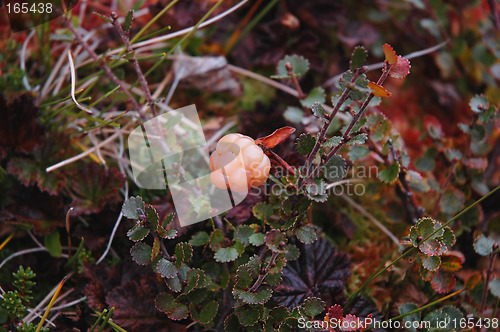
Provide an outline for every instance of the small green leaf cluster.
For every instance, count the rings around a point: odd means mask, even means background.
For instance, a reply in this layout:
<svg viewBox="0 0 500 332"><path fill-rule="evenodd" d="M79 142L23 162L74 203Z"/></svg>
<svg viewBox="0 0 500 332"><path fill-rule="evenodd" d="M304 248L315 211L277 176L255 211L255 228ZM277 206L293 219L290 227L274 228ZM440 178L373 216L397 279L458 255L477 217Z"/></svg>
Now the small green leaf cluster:
<svg viewBox="0 0 500 332"><path fill-rule="evenodd" d="M12 285L14 289L6 292L0 300L0 306L1 308L11 320L11 322L16 322L27 314L27 310L33 299L32 293L33 287L37 284L33 280L37 275L32 271L30 267L24 268L23 266L19 266L18 270L12 274L14 278ZM34 331L31 327L33 326L22 322L17 325L17 331Z"/></svg>

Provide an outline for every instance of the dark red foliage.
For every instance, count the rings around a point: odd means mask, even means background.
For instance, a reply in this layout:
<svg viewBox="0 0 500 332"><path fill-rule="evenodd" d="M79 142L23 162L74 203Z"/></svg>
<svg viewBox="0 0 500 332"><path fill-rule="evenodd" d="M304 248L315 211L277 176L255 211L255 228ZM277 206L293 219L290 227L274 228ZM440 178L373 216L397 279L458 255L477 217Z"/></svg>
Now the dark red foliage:
<svg viewBox="0 0 500 332"><path fill-rule="evenodd" d="M0 209L0 221L8 221L13 222L28 223L33 225L35 233L40 234L50 233L55 227L64 226L65 207L61 196L52 196L45 192L41 192L38 188L33 186L29 187L19 185L10 189L7 194L9 198L9 202L2 211Z"/></svg>
<svg viewBox="0 0 500 332"><path fill-rule="evenodd" d="M120 197L117 193L124 183L125 179L118 169L113 167L107 168L95 163L90 163L79 167L78 175L73 178L71 189L74 199L72 204L75 214L88 214L97 213L103 209L105 205L109 205L120 202Z"/></svg>
<svg viewBox="0 0 500 332"><path fill-rule="evenodd" d="M29 153L33 151L38 146L43 142L44 128L38 122L38 118L39 108L34 103L34 98L30 95L26 93L15 98L9 102L1 92L0 95L0 160L10 151Z"/></svg>
<svg viewBox="0 0 500 332"><path fill-rule="evenodd" d="M299 246L301 253L298 259L287 263L283 271L283 282L276 287L273 297L278 304L292 308L301 305L304 300L309 297L320 297L329 305L343 302L345 284L350 275L351 263L348 255L339 251L327 240L320 238L312 244Z"/></svg>
<svg viewBox="0 0 500 332"><path fill-rule="evenodd" d="M133 331L143 330L150 331L156 330L167 331L183 331L184 327L169 322L167 316L159 312L154 305L154 299L157 294L164 290L160 284L149 270L134 263L129 260L117 264L112 268L105 264L95 265L85 265L83 275L89 280L83 291L88 300L89 306L96 310L101 311L105 308L116 307L112 318L117 324L126 329Z"/></svg>

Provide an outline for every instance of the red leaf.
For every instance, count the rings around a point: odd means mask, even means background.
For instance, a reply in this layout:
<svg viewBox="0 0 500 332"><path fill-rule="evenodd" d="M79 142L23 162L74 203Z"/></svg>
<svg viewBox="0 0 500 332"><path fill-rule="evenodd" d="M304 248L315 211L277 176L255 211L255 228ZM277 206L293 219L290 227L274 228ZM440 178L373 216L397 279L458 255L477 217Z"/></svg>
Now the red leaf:
<svg viewBox="0 0 500 332"><path fill-rule="evenodd" d="M391 97L392 95L392 93L388 91L383 87L382 86L370 81L368 83L368 87L372 90L374 95L380 97Z"/></svg>
<svg viewBox="0 0 500 332"><path fill-rule="evenodd" d="M441 293L446 293L452 290L456 282L456 280L453 274L449 272L441 271L437 271L439 272L434 273L432 277L431 284L432 288L437 292L443 294Z"/></svg>
<svg viewBox="0 0 500 332"><path fill-rule="evenodd" d="M457 251L453 251L445 253L441 256L441 268L446 271L453 272L458 270L463 266L461 265L465 262L465 258L464 256L461 252Z"/></svg>
<svg viewBox="0 0 500 332"><path fill-rule="evenodd" d="M391 45L390 45L386 43L383 46L383 50L385 55L386 61L391 65L395 64L397 60L397 56L394 50Z"/></svg>
<svg viewBox="0 0 500 332"><path fill-rule="evenodd" d="M339 320L343 318L343 310L341 306L337 304L330 306L330 307L327 314L329 318L330 319L335 318L333 319Z"/></svg>
<svg viewBox="0 0 500 332"><path fill-rule="evenodd" d="M400 56L398 56L395 64L393 64L390 70L389 75L394 78L400 79L405 77L409 74L411 66L409 60Z"/></svg>
<svg viewBox="0 0 500 332"><path fill-rule="evenodd" d="M271 134L265 137L256 139L255 141L257 145L258 144L262 145L267 148L272 148L286 140L296 129L292 127L287 126L279 129L278 129Z"/></svg>

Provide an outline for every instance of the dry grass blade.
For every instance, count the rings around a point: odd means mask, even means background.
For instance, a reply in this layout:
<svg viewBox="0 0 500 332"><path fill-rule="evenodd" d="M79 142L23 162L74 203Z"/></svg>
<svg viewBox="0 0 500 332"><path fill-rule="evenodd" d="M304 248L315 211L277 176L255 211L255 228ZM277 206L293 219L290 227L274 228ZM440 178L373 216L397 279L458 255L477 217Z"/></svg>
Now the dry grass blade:
<svg viewBox="0 0 500 332"><path fill-rule="evenodd" d="M72 57L71 52L69 49L67 54L70 68L71 80L71 95L74 102L78 108L82 110L91 114L93 113L92 111L79 104L75 96L76 76L74 63Z"/></svg>
<svg viewBox="0 0 500 332"><path fill-rule="evenodd" d="M39 323L35 332L39 332L42 328L45 321L52 307L62 288L64 283L68 277L69 276L65 276L61 282L59 284L53 295L45 312L40 322Z"/></svg>

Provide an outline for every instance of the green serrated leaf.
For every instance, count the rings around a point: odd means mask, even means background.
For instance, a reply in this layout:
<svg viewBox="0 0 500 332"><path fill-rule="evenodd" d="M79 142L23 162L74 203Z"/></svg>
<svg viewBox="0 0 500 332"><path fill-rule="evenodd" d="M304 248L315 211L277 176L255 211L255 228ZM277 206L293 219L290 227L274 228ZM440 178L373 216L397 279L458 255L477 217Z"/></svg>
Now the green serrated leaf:
<svg viewBox="0 0 500 332"><path fill-rule="evenodd" d="M266 289L254 293L254 292L245 291L241 290L233 290L233 296L237 299L247 304L261 304L265 303L270 299L272 294L272 290L268 289Z"/></svg>
<svg viewBox="0 0 500 332"><path fill-rule="evenodd" d="M160 241L161 241L159 237L155 237L153 243L151 259L153 262L158 255L160 251Z"/></svg>
<svg viewBox="0 0 500 332"><path fill-rule="evenodd" d="M495 240L494 240L483 235L481 235L475 240L474 245L474 249L476 253L482 256L486 256L490 255L493 250L493 245L495 244Z"/></svg>
<svg viewBox="0 0 500 332"><path fill-rule="evenodd" d="M316 138L308 134L304 133L303 132L296 140L295 144L295 148L299 154L303 155L308 155L313 149L316 142Z"/></svg>
<svg viewBox="0 0 500 332"><path fill-rule="evenodd" d="M303 243L308 244L315 242L317 238L317 234L315 229L312 226L306 225L297 230L296 233L297 238Z"/></svg>
<svg viewBox="0 0 500 332"><path fill-rule="evenodd" d="M244 289L250 287L252 283L253 279L251 275L250 274L248 265L244 264L245 265L242 265L237 269L235 281L235 288Z"/></svg>
<svg viewBox="0 0 500 332"><path fill-rule="evenodd" d="M346 162L341 156L335 155L328 161L328 163L324 165L324 178L333 183L342 180L345 176L347 172L346 167Z"/></svg>
<svg viewBox="0 0 500 332"><path fill-rule="evenodd" d="M125 19L124 26L124 30L127 34L128 33L130 32L131 24L133 19L134 11L132 8L128 13Z"/></svg>
<svg viewBox="0 0 500 332"><path fill-rule="evenodd" d="M153 206L149 205L146 212L147 216L149 222L151 227L151 231L156 232L158 229L159 222L159 218L158 214L156 210Z"/></svg>
<svg viewBox="0 0 500 332"><path fill-rule="evenodd" d="M363 133L362 133L353 137L349 140L348 144L353 145L360 145L365 143L367 138L367 134Z"/></svg>
<svg viewBox="0 0 500 332"><path fill-rule="evenodd" d="M167 314L170 319L175 320L180 320L188 317L189 312L188 308L184 304L177 302L175 298L171 295L167 293L160 293L155 300L155 305L157 309Z"/></svg>
<svg viewBox="0 0 500 332"><path fill-rule="evenodd" d="M258 246L262 245L265 241L265 235L262 233L257 233L250 236L249 241L252 245L257 246Z"/></svg>
<svg viewBox="0 0 500 332"><path fill-rule="evenodd" d="M294 107L290 106L285 111L283 115L286 120L293 123L300 124L304 116L304 111L298 107Z"/></svg>
<svg viewBox="0 0 500 332"><path fill-rule="evenodd" d="M192 236L191 240L188 242L193 246L202 246L208 243L209 238L210 238L208 233L204 231L201 231Z"/></svg>
<svg viewBox="0 0 500 332"><path fill-rule="evenodd" d="M124 216L130 219L137 219L139 218L138 209L144 211L145 207L144 202L141 197L137 196L138 197L131 197L128 199L124 201L122 208L122 212Z"/></svg>
<svg viewBox="0 0 500 332"><path fill-rule="evenodd" d="M296 259L300 256L300 251L296 246L292 244L288 244L286 247L287 252L285 254L285 259L288 261L292 261Z"/></svg>
<svg viewBox="0 0 500 332"><path fill-rule="evenodd" d="M253 228L247 225L240 225L242 226L238 226L235 235L237 240L241 241L241 243L245 245L249 245L250 244L249 239L255 232Z"/></svg>
<svg viewBox="0 0 500 332"><path fill-rule="evenodd" d="M174 292L178 293L179 292L182 290L182 285L180 280L178 276L176 274L174 277L165 279L166 281L167 286Z"/></svg>
<svg viewBox="0 0 500 332"><path fill-rule="evenodd" d="M328 198L328 196L326 192L326 186L327 186L325 182L321 180L315 180L315 183L306 185L306 193L308 198L317 202L325 202Z"/></svg>
<svg viewBox="0 0 500 332"><path fill-rule="evenodd" d="M441 258L438 256L428 256L422 260L422 266L426 269L430 271L436 271L439 267L441 263Z"/></svg>
<svg viewBox="0 0 500 332"><path fill-rule="evenodd" d="M325 103L326 99L326 94L324 89L320 87L316 87L311 90L305 99L300 99L302 106L310 108L316 103L321 103L321 104Z"/></svg>
<svg viewBox="0 0 500 332"><path fill-rule="evenodd" d="M215 251L221 247L225 237L223 231L220 229L215 229L211 234L210 236L209 243L211 249Z"/></svg>
<svg viewBox="0 0 500 332"><path fill-rule="evenodd" d="M453 230L450 227L446 226L445 228L444 226L443 232L442 241L445 246L449 249L453 246L456 240Z"/></svg>
<svg viewBox="0 0 500 332"><path fill-rule="evenodd" d="M270 76L273 78L283 79L284 78L290 78L286 64L289 63L291 64L293 69L292 72L292 76L299 77L304 75L309 69L309 61L303 57L298 55L286 55L283 59L279 61L277 68L277 75Z"/></svg>
<svg viewBox="0 0 500 332"><path fill-rule="evenodd" d="M199 322L202 324L206 325L213 321L216 315L217 315L218 307L219 305L217 301L213 300L203 306L199 316Z"/></svg>
<svg viewBox="0 0 500 332"><path fill-rule="evenodd" d="M193 268L189 270L188 270L186 274L186 280L188 281L188 285L184 288L184 294L187 294L196 289L201 288L205 284L206 278L205 272L202 270L197 268Z"/></svg>
<svg viewBox="0 0 500 332"><path fill-rule="evenodd" d="M260 220L265 222L266 221L273 215L274 210L272 206L271 205L264 202L261 202L256 204L253 208L253 213L256 218Z"/></svg>
<svg viewBox="0 0 500 332"><path fill-rule="evenodd" d="M316 102L312 105L311 109L314 115L318 118L323 119L326 113L326 112L321 103L317 102Z"/></svg>
<svg viewBox="0 0 500 332"><path fill-rule="evenodd" d="M239 322L243 325L248 327L253 325L258 322L264 313L264 308L262 305L254 306L250 306L246 305L248 306L242 306L236 309L235 312L238 318ZM255 331L257 330L252 330Z"/></svg>
<svg viewBox="0 0 500 332"><path fill-rule="evenodd" d="M333 136L323 143L322 144L323 147L326 148L332 148L342 143L343 139L341 136Z"/></svg>
<svg viewBox="0 0 500 332"><path fill-rule="evenodd" d="M190 260L192 256L193 252L192 246L188 243L184 242L181 242L176 245L175 249L176 263L177 268L179 268L183 263L187 264Z"/></svg>
<svg viewBox="0 0 500 332"><path fill-rule="evenodd" d="M308 298L302 303L301 310L305 315L311 318L313 318L323 312L325 308L325 304L324 301L319 298L315 297L311 297L309 298Z"/></svg>
<svg viewBox="0 0 500 332"><path fill-rule="evenodd" d="M170 261L164 258L161 258L158 262L156 266L156 270L162 277L167 278L172 278L177 275L177 269L175 265Z"/></svg>
<svg viewBox="0 0 500 332"><path fill-rule="evenodd" d="M127 235L130 240L135 242L143 240L150 232L150 229L142 226L139 224L137 224L131 228L127 233Z"/></svg>
<svg viewBox="0 0 500 332"><path fill-rule="evenodd" d="M382 181L386 183L390 184L396 181L398 177L400 169L400 166L398 162L394 162L388 167L382 170L378 173L378 178Z"/></svg>
<svg viewBox="0 0 500 332"><path fill-rule="evenodd" d="M350 69L353 71L357 68L361 67L365 64L368 54L368 53L364 46L356 46L353 51L351 55L350 65Z"/></svg>
<svg viewBox="0 0 500 332"><path fill-rule="evenodd" d="M233 261L237 259L239 255L237 250L233 247L229 247L225 248L221 248L216 251L214 255L215 260L218 262L228 262Z"/></svg>
<svg viewBox="0 0 500 332"><path fill-rule="evenodd" d="M151 261L152 252L152 248L148 245L144 243L141 242L137 242L131 249L131 254L132 258L137 264L142 265L146 265L150 263Z"/></svg>

